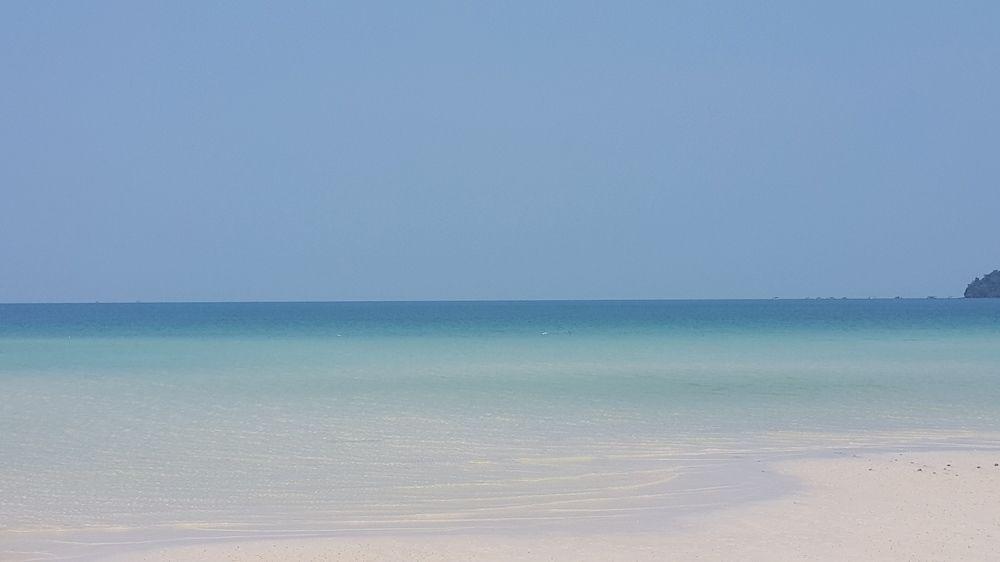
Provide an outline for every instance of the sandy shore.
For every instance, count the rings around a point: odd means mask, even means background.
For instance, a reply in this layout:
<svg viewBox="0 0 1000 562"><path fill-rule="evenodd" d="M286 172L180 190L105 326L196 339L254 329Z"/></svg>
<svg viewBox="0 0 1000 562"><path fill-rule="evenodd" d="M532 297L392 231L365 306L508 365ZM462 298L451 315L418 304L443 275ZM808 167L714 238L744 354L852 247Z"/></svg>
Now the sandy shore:
<svg viewBox="0 0 1000 562"><path fill-rule="evenodd" d="M791 461L771 466L761 465L761 470L779 470L803 481L803 491L778 499L741 506L675 522L661 533L570 536L562 535L369 537L355 538L322 538L210 543L124 554L111 559L118 561L245 561L278 560L304 561L371 560L756 560L1000 560L1000 452L949 451L867 455Z"/></svg>

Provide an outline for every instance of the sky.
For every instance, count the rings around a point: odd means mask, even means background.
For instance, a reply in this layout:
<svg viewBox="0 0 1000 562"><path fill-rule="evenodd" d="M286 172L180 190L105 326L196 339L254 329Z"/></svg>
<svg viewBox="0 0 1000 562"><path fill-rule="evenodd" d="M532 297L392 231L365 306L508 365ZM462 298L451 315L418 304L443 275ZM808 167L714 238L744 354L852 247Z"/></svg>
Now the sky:
<svg viewBox="0 0 1000 562"><path fill-rule="evenodd" d="M0 3L0 302L115 301L728 298L960 295L972 277L1000 267L1000 3L992 2L217 2L9 2Z"/></svg>

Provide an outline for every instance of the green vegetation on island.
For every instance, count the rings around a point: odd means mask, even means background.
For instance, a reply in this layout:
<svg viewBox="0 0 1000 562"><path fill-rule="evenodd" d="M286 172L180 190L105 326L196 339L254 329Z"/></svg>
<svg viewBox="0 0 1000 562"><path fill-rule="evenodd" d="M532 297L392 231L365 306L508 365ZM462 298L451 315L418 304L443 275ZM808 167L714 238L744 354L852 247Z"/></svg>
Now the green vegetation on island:
<svg viewBox="0 0 1000 562"><path fill-rule="evenodd" d="M1000 298L1000 270L995 270L981 278L977 277L974 281L969 284L965 291L964 296L967 298Z"/></svg>

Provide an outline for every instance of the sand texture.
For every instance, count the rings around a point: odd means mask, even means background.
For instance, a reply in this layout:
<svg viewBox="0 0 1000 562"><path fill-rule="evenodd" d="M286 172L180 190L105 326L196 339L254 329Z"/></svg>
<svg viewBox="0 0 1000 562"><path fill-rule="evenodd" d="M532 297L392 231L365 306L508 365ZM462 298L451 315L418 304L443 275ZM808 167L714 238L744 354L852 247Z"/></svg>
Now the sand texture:
<svg viewBox="0 0 1000 562"><path fill-rule="evenodd" d="M721 510L672 523L660 533L628 534L474 536L344 537L206 543L154 550L126 552L111 559L118 561L208 561L461 560L623 560L1000 560L1000 452L953 451L945 452L911 452L788 461L773 466L761 464L761 470L777 470L800 479L801 490L781 498Z"/></svg>

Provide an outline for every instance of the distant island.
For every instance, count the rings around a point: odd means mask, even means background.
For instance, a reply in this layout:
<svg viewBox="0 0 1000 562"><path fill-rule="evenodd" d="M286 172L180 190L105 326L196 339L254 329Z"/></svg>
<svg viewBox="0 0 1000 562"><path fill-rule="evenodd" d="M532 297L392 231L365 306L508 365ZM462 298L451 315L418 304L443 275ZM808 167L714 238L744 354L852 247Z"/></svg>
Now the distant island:
<svg viewBox="0 0 1000 562"><path fill-rule="evenodd" d="M977 278L969 284L964 293L965 298L1000 298L1000 270L995 270L981 278Z"/></svg>

